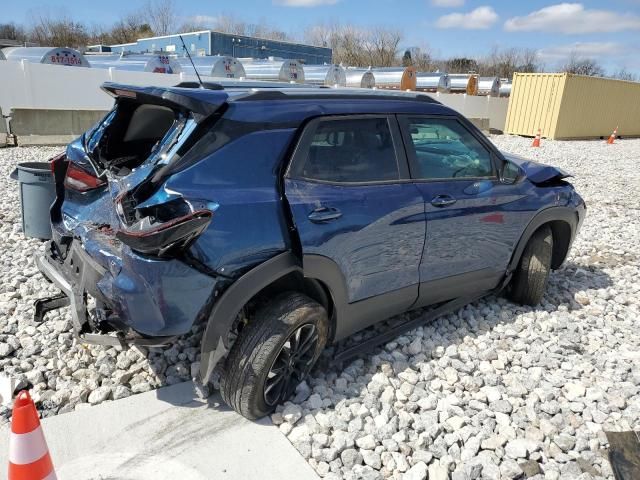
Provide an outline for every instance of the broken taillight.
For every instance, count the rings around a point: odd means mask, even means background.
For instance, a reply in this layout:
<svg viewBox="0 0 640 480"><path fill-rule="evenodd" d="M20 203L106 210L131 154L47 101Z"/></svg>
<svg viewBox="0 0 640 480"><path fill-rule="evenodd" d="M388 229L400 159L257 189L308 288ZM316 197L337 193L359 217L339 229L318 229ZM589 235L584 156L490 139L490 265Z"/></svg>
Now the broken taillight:
<svg viewBox="0 0 640 480"><path fill-rule="evenodd" d="M212 217L212 212L208 210L200 210L162 223L155 223L141 229L130 229L117 231L116 237L136 252L164 257L173 252L187 248L208 226Z"/></svg>
<svg viewBox="0 0 640 480"><path fill-rule="evenodd" d="M64 183L65 187L82 193L102 187L108 183L103 179L99 178L83 169L74 163L70 162L68 166Z"/></svg>

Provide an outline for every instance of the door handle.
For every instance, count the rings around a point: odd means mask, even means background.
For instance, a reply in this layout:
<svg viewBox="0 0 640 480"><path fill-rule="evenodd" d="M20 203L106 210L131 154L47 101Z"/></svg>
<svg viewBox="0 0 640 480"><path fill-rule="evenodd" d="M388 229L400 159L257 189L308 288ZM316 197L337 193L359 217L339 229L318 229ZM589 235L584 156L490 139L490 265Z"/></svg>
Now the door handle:
<svg viewBox="0 0 640 480"><path fill-rule="evenodd" d="M336 208L332 207L319 207L312 211L308 216L310 221L316 223L323 223L335 220L341 217L342 213Z"/></svg>
<svg viewBox="0 0 640 480"><path fill-rule="evenodd" d="M455 204L457 200L449 195L438 195L431 200L431 204L436 207L442 208L445 207Z"/></svg>

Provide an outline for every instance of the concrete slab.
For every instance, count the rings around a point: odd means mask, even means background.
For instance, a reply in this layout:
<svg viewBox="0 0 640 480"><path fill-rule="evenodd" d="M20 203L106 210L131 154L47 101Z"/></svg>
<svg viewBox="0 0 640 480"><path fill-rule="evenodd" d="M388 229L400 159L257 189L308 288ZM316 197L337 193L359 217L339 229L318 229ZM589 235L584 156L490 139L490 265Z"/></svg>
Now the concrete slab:
<svg viewBox="0 0 640 480"><path fill-rule="evenodd" d="M195 400L192 382L187 382L42 420L42 424L59 480L120 479L165 480L178 478L182 480L227 479L275 479L294 478L301 480L319 478L308 464L288 441L268 419L251 423L225 406L216 394L206 402ZM6 469L8 450L8 427L0 428L0 469Z"/></svg>
<svg viewBox="0 0 640 480"><path fill-rule="evenodd" d="M78 136L88 129L104 117L107 111L101 110L68 110L46 109L15 108L11 109L10 132L19 137L23 135L40 135L44 136L67 135L73 135Z"/></svg>
<svg viewBox="0 0 640 480"><path fill-rule="evenodd" d="M17 137L17 144L24 147L29 146L63 146L67 145L77 138L80 135L21 135Z"/></svg>
<svg viewBox="0 0 640 480"><path fill-rule="evenodd" d="M15 108L11 110L10 131L17 137L19 145L24 146L47 145L63 145L67 144L79 136L104 117L107 112L102 110L67 110L45 109Z"/></svg>

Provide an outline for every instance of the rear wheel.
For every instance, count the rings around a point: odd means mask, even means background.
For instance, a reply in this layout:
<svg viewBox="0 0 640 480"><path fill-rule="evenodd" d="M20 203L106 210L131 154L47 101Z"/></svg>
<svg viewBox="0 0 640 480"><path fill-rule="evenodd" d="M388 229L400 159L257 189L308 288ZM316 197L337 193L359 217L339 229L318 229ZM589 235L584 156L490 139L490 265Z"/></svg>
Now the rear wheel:
<svg viewBox="0 0 640 480"><path fill-rule="evenodd" d="M512 279L509 291L509 296L514 302L534 306L540 303L545 292L551 269L551 265L553 246L553 235L550 226L543 226L534 233L526 246L519 264Z"/></svg>
<svg viewBox="0 0 640 480"><path fill-rule="evenodd" d="M327 313L322 306L305 295L297 292L287 292L280 295L258 311L240 333L226 360L221 380L221 394L226 403L246 418L255 419L271 413L277 405L288 399L294 392L297 385L304 380L315 363L327 341L328 323Z"/></svg>

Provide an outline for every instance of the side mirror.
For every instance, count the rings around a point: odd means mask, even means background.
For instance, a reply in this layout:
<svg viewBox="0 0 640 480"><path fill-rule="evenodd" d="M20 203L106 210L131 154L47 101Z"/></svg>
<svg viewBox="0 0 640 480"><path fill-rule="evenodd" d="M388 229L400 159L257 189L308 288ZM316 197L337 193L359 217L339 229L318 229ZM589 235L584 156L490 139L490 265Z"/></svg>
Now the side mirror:
<svg viewBox="0 0 640 480"><path fill-rule="evenodd" d="M516 183L522 178L524 174L520 167L514 163L507 161L504 164L500 173L500 179L502 183L511 185Z"/></svg>

